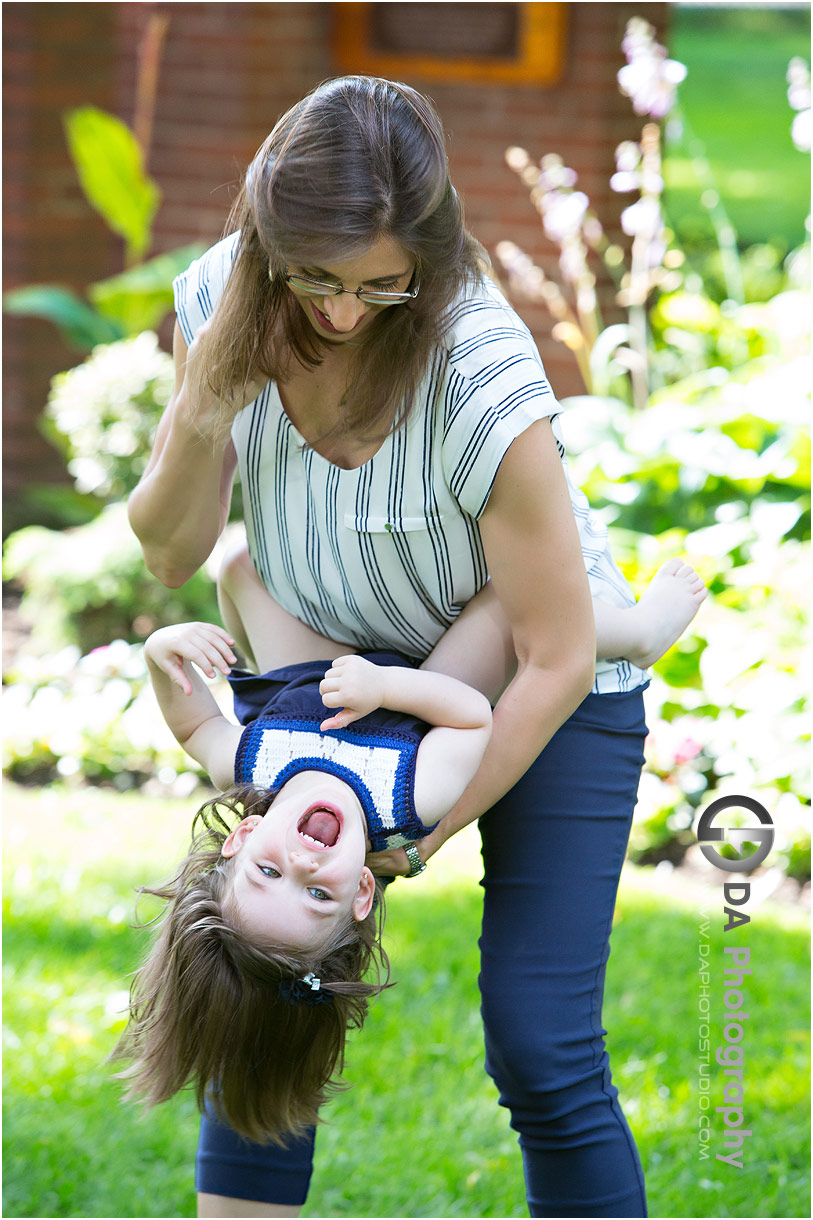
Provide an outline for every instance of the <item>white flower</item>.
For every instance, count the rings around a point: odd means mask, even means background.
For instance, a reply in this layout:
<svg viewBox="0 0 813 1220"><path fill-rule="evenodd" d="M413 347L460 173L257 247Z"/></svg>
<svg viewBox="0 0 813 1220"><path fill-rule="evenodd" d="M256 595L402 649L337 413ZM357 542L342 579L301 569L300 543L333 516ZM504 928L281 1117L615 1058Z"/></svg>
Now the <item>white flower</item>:
<svg viewBox="0 0 813 1220"><path fill-rule="evenodd" d="M570 190L574 187L577 180L577 176L574 170L566 166L558 154L547 154L540 162L539 186L544 190Z"/></svg>
<svg viewBox="0 0 813 1220"><path fill-rule="evenodd" d="M623 231L629 236L634 237L639 236L653 239L660 231L662 227L662 219L659 205L656 199L650 197L646 197L638 200L623 211L620 218Z"/></svg>
<svg viewBox="0 0 813 1220"><path fill-rule="evenodd" d="M156 420L171 395L174 378L173 359L159 348L157 337L152 331L96 348L84 363L54 378L45 412L63 438L69 459L68 467L80 491L105 498L127 492L125 470L137 475L145 462Z"/></svg>
<svg viewBox="0 0 813 1220"><path fill-rule="evenodd" d="M621 91L632 100L635 112L642 115L646 114L656 119L663 118L674 106L676 86L685 79L687 72L685 65L667 57L666 49L655 41L653 26L639 18L633 18L628 24L626 34L622 44L629 63L618 72L617 78Z"/></svg>
<svg viewBox="0 0 813 1220"><path fill-rule="evenodd" d="M796 148L803 152L810 152L813 135L811 120L811 108L799 112L794 118L791 129L791 137Z"/></svg>
<svg viewBox="0 0 813 1220"><path fill-rule="evenodd" d="M516 173L520 173L530 164L530 158L528 153L525 149L518 146L510 146L505 153L505 159L508 166Z"/></svg>
<svg viewBox="0 0 813 1220"><path fill-rule="evenodd" d="M551 191L543 199L543 225L548 238L558 243L562 243L580 232L583 219L589 205L589 199L583 192L575 191L564 193L560 191Z"/></svg>
<svg viewBox="0 0 813 1220"><path fill-rule="evenodd" d="M584 255L577 242L569 241L562 246L559 258L559 265L563 279L569 283L577 283L585 268Z"/></svg>
<svg viewBox="0 0 813 1220"><path fill-rule="evenodd" d="M627 140L618 145L615 155L616 159L616 165L619 172L624 173L634 172L639 168L642 156L640 146L633 141Z"/></svg>
<svg viewBox="0 0 813 1220"><path fill-rule="evenodd" d="M799 57L795 57L789 62L786 78L788 82L788 101L792 109L799 111L811 108L810 70L806 62Z"/></svg>
<svg viewBox="0 0 813 1220"><path fill-rule="evenodd" d="M638 173L634 172L617 172L610 177L610 186L612 190L618 193L623 193L639 189L640 184L640 177Z"/></svg>

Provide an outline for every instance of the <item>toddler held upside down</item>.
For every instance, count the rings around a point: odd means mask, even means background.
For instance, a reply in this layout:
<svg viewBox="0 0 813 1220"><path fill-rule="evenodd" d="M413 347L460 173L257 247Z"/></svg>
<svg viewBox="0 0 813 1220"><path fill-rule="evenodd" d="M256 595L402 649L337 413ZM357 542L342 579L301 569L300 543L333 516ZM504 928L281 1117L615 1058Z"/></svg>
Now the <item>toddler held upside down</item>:
<svg viewBox="0 0 813 1220"><path fill-rule="evenodd" d="M218 585L225 628L198 622L159 629L145 643L147 664L161 710L176 739L224 791L194 815L191 850L168 883L144 890L165 900L158 935L132 986L129 1023L111 1057L131 1062L120 1074L134 1094L155 1105L192 1083L201 1109L207 1096L232 1128L251 1140L280 1142L317 1122L319 1107L340 1084L347 1030L362 1026L370 998L389 985L389 966L381 941L384 891L366 863L367 854L404 848L413 877L424 868L417 845L456 804L478 768L491 734L491 705L511 679L513 652L508 628L489 584L479 592L420 669L398 653L357 653L314 632L275 603L258 579L245 550L227 557ZM699 575L679 560L669 560L634 607L619 609L594 600L598 657L622 657L646 669L680 637L707 594ZM202 677L229 676L240 725L224 716ZM259 672L237 671L237 645Z"/></svg>

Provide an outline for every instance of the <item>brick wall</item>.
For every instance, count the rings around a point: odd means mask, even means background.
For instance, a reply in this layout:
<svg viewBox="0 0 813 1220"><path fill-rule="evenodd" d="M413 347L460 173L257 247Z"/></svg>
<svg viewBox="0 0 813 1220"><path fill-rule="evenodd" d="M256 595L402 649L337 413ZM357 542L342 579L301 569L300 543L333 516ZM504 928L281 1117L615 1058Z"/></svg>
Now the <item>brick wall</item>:
<svg viewBox="0 0 813 1220"><path fill-rule="evenodd" d="M181 3L59 4L45 3L4 5L5 287L46 280L78 288L121 267L121 247L83 200L65 151L59 115L69 106L92 103L112 110L129 123L134 122L138 57L151 16L164 13L169 19L158 79L158 102L149 154L149 168L164 193L155 229L155 251L170 249L192 240L215 241L222 229L239 176L279 114L319 81L333 74L331 3ZM504 162L504 150L513 143L526 147L534 159L556 151L577 171L582 186L611 232L625 200L613 197L608 187L616 143L639 134L641 125L616 87L615 74L623 62L619 44L629 15L644 15L662 28L668 6L661 3L570 3L564 75L555 87L454 84L408 78L435 99L449 134L452 175L465 203L469 226L491 251L502 237L517 242L555 275L556 253L546 241L525 190ZM21 492L33 482L60 478L59 464L38 435L35 423L53 373L75 362L47 324L5 320L5 494L9 501L6 528L18 524ZM549 338L550 320L544 308L520 306L538 341L551 379L559 396L580 392L581 384L571 353Z"/></svg>
<svg viewBox="0 0 813 1220"><path fill-rule="evenodd" d="M111 109L113 102L110 66L113 47L113 4L16 3L3 6L4 97L3 134L4 184L3 288L29 283L61 283L75 290L115 269L113 242L84 200L66 149L60 116L65 109L89 102ZM23 493L34 483L64 480L62 462L37 432L36 419L47 396L51 375L74 364L79 357L62 343L53 327L44 322L3 317L3 414L5 530L27 518L21 503Z"/></svg>

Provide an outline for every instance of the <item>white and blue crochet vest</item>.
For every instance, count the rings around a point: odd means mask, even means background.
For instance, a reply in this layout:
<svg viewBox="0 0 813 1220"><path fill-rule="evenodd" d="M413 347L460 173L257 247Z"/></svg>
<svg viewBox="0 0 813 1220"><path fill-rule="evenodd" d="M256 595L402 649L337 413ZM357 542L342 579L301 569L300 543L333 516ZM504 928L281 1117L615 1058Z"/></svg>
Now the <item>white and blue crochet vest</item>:
<svg viewBox="0 0 813 1220"><path fill-rule="evenodd" d="M383 851L425 837L433 827L424 827L417 815L414 804L414 782L417 751L424 733L410 727L396 728L371 724L375 713L340 730L320 731L319 725L324 716L272 712L252 721L243 731L235 761L235 782L276 789L294 775L305 770L325 771L343 780L355 791L364 812L372 851Z"/></svg>

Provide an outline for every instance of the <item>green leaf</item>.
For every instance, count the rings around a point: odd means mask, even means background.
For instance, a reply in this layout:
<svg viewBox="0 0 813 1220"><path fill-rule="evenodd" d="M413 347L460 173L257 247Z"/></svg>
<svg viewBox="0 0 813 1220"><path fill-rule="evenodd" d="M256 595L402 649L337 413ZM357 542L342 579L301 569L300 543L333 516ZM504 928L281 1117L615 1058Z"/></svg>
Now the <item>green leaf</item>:
<svg viewBox="0 0 813 1220"><path fill-rule="evenodd" d="M96 345L115 341L123 337L121 328L95 311L72 292L59 286L47 285L33 285L7 292L3 298L4 312L18 316L31 316L43 318L55 324L69 345L80 352L90 351Z"/></svg>
<svg viewBox="0 0 813 1220"><path fill-rule="evenodd" d="M81 526L94 519L100 513L100 502L95 496L78 492L71 486L38 484L31 487L25 492L25 499L30 517L44 518L51 522L58 523L57 528Z"/></svg>
<svg viewBox="0 0 813 1220"><path fill-rule="evenodd" d="M156 330L166 315L173 307L172 280L205 251L205 245L196 243L157 256L122 273L91 285L88 289L88 296L101 314L110 319L127 335L135 335L147 330Z"/></svg>
<svg viewBox="0 0 813 1220"><path fill-rule="evenodd" d="M151 242L151 225L160 200L160 193L156 183L144 172L142 151L130 129L118 118L94 107L87 106L66 113L64 121L70 151L83 190L89 202L102 216L113 231L125 239L130 257L141 258Z"/></svg>

